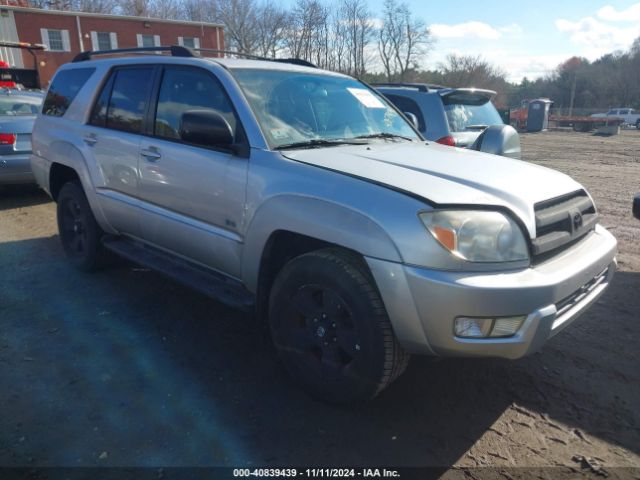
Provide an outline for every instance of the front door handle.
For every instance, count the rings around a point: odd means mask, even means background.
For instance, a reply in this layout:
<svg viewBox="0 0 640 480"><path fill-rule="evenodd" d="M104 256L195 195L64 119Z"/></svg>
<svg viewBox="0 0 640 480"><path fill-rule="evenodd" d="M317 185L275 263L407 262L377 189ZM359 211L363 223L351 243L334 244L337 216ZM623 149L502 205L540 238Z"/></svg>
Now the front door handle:
<svg viewBox="0 0 640 480"><path fill-rule="evenodd" d="M141 150L141 155L147 159L149 161L153 161L157 160L162 157L161 156L160 152L154 147L150 147L149 149L145 149Z"/></svg>
<svg viewBox="0 0 640 480"><path fill-rule="evenodd" d="M83 137L83 140L87 145L92 146L97 142L97 138L95 134L91 133L86 135Z"/></svg>

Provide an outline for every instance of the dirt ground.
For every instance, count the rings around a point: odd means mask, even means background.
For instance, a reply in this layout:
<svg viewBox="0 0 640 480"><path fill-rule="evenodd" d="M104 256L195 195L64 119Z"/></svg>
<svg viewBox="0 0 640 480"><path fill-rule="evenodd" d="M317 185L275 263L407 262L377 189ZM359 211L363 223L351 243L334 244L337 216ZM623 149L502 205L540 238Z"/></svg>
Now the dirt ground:
<svg viewBox="0 0 640 480"><path fill-rule="evenodd" d="M294 386L275 363L254 319L218 304L149 271L123 263L97 274L78 273L66 262L57 238L53 203L36 189L11 189L0 193L0 466L232 466L349 465L496 467L500 478L518 478L518 470L506 467L540 467L540 478L573 477L578 473L640 477L640 470L628 471L619 467L640 467L640 223L630 215L632 195L640 191L640 132L633 129L613 138L569 132L549 132L522 135L524 159L564 171L584 184L596 200L604 224L618 237L620 269L610 290L582 319L551 340L543 351L519 361L413 358L405 375L373 402L353 410L331 407L311 399Z"/></svg>

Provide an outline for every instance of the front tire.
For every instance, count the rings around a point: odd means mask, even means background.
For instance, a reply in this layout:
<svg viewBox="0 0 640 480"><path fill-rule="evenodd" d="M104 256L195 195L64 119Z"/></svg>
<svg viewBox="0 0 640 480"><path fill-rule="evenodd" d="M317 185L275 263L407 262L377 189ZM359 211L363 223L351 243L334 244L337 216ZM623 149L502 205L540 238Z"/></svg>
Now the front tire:
<svg viewBox="0 0 640 480"><path fill-rule="evenodd" d="M71 181L62 186L57 199L57 217L59 233L63 248L67 256L74 266L83 271L93 271L103 266L106 258L106 253L101 243L103 232L96 221L81 185L76 181Z"/></svg>
<svg viewBox="0 0 640 480"><path fill-rule="evenodd" d="M365 401L377 395L402 373L408 364L409 356L399 344L394 334L387 314L372 277L361 258L338 249L324 249L299 256L288 262L278 274L271 291L269 302L269 321L271 334L277 353L285 368L297 383L313 395L331 403L352 403Z"/></svg>

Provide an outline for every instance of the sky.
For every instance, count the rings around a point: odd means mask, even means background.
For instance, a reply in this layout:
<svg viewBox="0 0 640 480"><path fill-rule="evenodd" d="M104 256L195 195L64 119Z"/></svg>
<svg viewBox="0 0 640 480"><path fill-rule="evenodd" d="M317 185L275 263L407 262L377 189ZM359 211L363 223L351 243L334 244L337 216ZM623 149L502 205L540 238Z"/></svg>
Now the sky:
<svg viewBox="0 0 640 480"><path fill-rule="evenodd" d="M436 41L431 52L421 64L422 68L435 68L449 53L480 55L503 69L511 81L519 82L525 76L532 79L545 75L563 61L575 55L593 60L604 54L620 49L626 50L640 33L640 2L636 0L598 0L536 0L525 2L520 1L476 0L406 0L414 13L429 25ZM369 0L369 5L374 15L379 15L382 9L383 0Z"/></svg>
<svg viewBox="0 0 640 480"><path fill-rule="evenodd" d="M433 2L408 0L412 10L428 23L437 41L425 63L424 67L434 67L450 53L481 55L506 71L510 80L519 81L525 76L531 79L542 76L570 57L576 55L593 60L604 54L620 49L627 50L634 39L640 36L640 1L558 0L537 0L530 2L515 2L488 0L482 2L462 0L447 2ZM370 4L373 10L380 12L383 0L373 0Z"/></svg>

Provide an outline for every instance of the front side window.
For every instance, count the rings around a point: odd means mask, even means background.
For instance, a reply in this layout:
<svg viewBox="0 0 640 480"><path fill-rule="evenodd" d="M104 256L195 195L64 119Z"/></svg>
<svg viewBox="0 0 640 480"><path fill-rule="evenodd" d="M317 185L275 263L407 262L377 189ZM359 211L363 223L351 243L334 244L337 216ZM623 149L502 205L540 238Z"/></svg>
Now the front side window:
<svg viewBox="0 0 640 480"><path fill-rule="evenodd" d="M354 79L345 76L276 70L236 68L232 71L249 102L271 147L275 149L299 142L346 140L375 135L407 137L411 139L419 138L404 118L380 95Z"/></svg>
<svg viewBox="0 0 640 480"><path fill-rule="evenodd" d="M159 94L154 126L154 135L171 139L180 139L179 131L181 118L183 113L190 110L211 110L221 115L226 119L235 135L237 121L230 102L220 84L208 73L202 70L187 68L165 68Z"/></svg>
<svg viewBox="0 0 640 480"><path fill-rule="evenodd" d="M79 68L60 71L54 78L47 93L43 106L42 114L52 116L62 116L67 110L79 91L96 69L90 68Z"/></svg>
<svg viewBox="0 0 640 480"><path fill-rule="evenodd" d="M105 85L95 105L89 122L93 125L134 133L141 133L145 115L154 71L153 67L136 67L116 70Z"/></svg>

